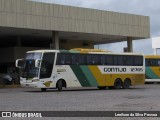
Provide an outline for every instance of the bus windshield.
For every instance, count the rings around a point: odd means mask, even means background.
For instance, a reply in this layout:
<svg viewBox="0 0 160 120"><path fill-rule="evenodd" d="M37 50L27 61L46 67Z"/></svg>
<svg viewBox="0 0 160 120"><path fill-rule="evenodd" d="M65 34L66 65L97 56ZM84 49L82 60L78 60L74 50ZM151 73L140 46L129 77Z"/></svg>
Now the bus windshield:
<svg viewBox="0 0 160 120"><path fill-rule="evenodd" d="M24 58L24 63L22 69L21 77L28 79L31 79L35 77L38 77L38 74L39 68L36 68L35 65L35 60L37 59L41 59L42 55L42 53L27 53L25 59Z"/></svg>

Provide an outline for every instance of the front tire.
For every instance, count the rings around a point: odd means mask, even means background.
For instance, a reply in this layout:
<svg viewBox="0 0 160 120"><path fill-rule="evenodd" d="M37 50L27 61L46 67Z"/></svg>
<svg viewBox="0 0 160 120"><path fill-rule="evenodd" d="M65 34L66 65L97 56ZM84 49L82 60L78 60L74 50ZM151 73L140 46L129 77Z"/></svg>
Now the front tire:
<svg viewBox="0 0 160 120"><path fill-rule="evenodd" d="M62 80L59 80L57 84L58 91L62 91L63 83L62 85Z"/></svg>

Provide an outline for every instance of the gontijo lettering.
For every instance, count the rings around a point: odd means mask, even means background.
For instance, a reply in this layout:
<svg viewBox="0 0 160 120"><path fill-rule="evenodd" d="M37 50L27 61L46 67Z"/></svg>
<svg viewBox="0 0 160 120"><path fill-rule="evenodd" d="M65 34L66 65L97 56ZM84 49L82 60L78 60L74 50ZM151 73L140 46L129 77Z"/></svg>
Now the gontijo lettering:
<svg viewBox="0 0 160 120"><path fill-rule="evenodd" d="M126 68L119 68L109 67L105 67L104 70L104 72L126 72L127 71Z"/></svg>

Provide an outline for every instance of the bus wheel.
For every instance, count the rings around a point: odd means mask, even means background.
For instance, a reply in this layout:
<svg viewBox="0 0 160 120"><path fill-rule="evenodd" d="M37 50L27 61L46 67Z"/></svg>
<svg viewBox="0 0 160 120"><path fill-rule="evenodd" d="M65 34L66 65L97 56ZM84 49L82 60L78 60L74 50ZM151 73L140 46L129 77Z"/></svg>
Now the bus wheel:
<svg viewBox="0 0 160 120"><path fill-rule="evenodd" d="M102 87L98 86L98 89L102 90L106 89L106 87Z"/></svg>
<svg viewBox="0 0 160 120"><path fill-rule="evenodd" d="M62 84L63 86L62 81L63 80L59 80L57 84L58 91L62 91L62 86L63 88Z"/></svg>
<svg viewBox="0 0 160 120"><path fill-rule="evenodd" d="M114 83L114 88L116 89L120 89L122 86L122 81L120 79L116 79Z"/></svg>
<svg viewBox="0 0 160 120"><path fill-rule="evenodd" d="M46 91L46 88L41 88L41 91L44 92Z"/></svg>
<svg viewBox="0 0 160 120"><path fill-rule="evenodd" d="M131 83L130 79L125 79L123 83L123 84L122 88L127 89L129 89L131 85Z"/></svg>

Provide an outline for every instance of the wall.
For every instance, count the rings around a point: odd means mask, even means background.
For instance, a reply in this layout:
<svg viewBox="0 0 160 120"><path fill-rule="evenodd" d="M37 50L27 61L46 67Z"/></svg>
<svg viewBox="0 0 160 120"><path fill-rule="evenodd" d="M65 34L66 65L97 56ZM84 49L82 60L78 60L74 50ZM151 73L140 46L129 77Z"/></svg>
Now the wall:
<svg viewBox="0 0 160 120"><path fill-rule="evenodd" d="M77 32L88 33L105 34L109 35L128 36L135 37L146 38L150 37L150 24L149 17L147 16L134 15L130 14L120 13L108 11L104 11L92 9L83 8L66 6L60 5L51 4L36 2L34 2L26 0L0 0L0 26L10 27L25 28L33 29L52 30L60 31Z"/></svg>
<svg viewBox="0 0 160 120"><path fill-rule="evenodd" d="M75 48L88 48L93 49L94 47L94 43L91 41L81 41L69 40L65 41L67 40L60 40L60 49L66 49L67 50Z"/></svg>

